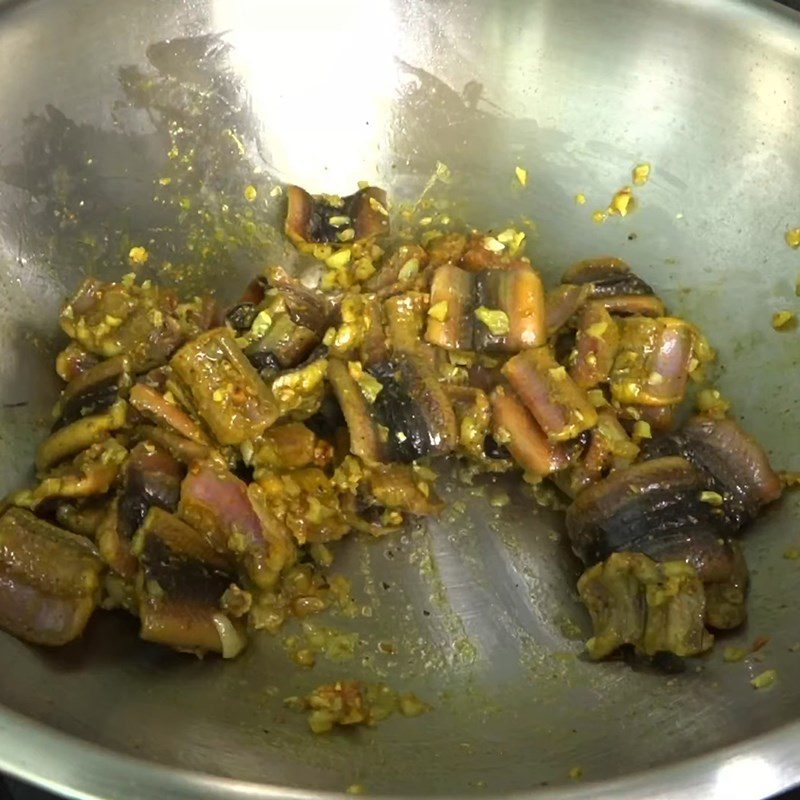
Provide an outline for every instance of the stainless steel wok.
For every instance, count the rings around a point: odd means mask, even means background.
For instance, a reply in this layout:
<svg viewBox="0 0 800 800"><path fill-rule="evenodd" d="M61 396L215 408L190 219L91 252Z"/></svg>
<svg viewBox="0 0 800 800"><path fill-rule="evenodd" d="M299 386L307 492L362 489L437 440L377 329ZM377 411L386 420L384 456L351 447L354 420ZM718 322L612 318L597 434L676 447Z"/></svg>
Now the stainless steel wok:
<svg viewBox="0 0 800 800"><path fill-rule="evenodd" d="M440 160L454 176L430 194L479 227L525 216L537 222L530 255L550 278L576 258L609 252L629 260L677 311L702 323L726 364L718 384L782 469L800 469L798 417L800 333L773 331L771 313L800 306L795 294L800 256L783 242L786 229L800 224L800 16L769 3L722 0L510 0L497 2L428 0L35 0L6 4L0 25L0 494L22 481L57 388L52 372L58 304L87 271L119 276L131 244L150 247L152 272L171 278L164 262L184 255L204 209L223 214L224 196L238 197L247 182L292 181L318 191L347 192L360 178L379 182L397 200L417 195ZM365 609L358 621L326 620L362 636L355 660L300 670L287 658L282 637L263 636L235 663L185 658L138 642L132 620L99 614L82 642L58 653L37 649L0 635L0 768L71 796L98 798L317 798L361 784L370 796L764 797L800 780L800 627L797 608L799 565L782 554L800 543L796 495L789 495L745 536L753 577L749 625L680 675L666 676L618 663L591 665L580 657L588 623L573 593L578 565L558 540L559 518L537 508L530 494L512 487L510 506L495 509L480 490L462 486L446 493L467 503L467 514L386 541L348 540L336 554ZM419 720L393 719L376 729L314 739L281 701L328 679L356 675L416 692L435 708ZM230 298L255 270L291 256L262 222L279 220L280 200L259 194L262 246L219 235L211 270L200 254L185 287L208 282ZM654 165L650 183L636 190L639 208L630 216L596 225L590 212L605 206L641 160ZM192 195L168 204L169 125L194 146ZM762 662L723 663L722 648L750 642L769 635ZM755 692L748 681L767 667L779 670L775 687ZM528 187L514 183L517 164L528 169Z"/></svg>

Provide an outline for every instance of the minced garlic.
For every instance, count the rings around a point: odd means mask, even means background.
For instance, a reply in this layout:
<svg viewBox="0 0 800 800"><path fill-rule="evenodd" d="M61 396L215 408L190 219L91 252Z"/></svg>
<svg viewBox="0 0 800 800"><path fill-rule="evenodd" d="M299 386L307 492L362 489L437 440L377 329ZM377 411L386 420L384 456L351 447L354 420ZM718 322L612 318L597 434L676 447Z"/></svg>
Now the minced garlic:
<svg viewBox="0 0 800 800"><path fill-rule="evenodd" d="M508 315L504 311L496 309L491 309L481 306L474 311L475 317L487 327L493 335L499 336L503 336L508 334L510 330L510 321Z"/></svg>
<svg viewBox="0 0 800 800"><path fill-rule="evenodd" d="M428 311L428 316L429 316L439 322L445 322L448 315L448 301L441 301L431 306Z"/></svg>

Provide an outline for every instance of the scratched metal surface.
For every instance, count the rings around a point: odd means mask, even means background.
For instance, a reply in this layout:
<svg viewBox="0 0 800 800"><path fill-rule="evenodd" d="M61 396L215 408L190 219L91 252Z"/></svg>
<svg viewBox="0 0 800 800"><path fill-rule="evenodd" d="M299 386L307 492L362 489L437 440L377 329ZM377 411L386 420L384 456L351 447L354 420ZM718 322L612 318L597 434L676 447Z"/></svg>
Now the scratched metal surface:
<svg viewBox="0 0 800 800"><path fill-rule="evenodd" d="M783 243L784 230L800 223L797 207L800 28L793 13L758 3L542 0L492 3L407 0L258 2L245 0L73 0L57 3L36 0L7 7L0 26L0 342L0 492L20 483L57 388L49 366L59 340L54 322L60 300L88 272L119 276L130 244L147 244L154 276L216 286L227 297L266 263L291 259L274 228L281 204L262 191L252 219L244 217L243 187L289 181L344 194L363 178L385 185L396 200L417 196L439 160L450 165L454 182L435 191L459 216L480 228L529 217L537 223L529 253L550 279L574 259L609 251L629 260L677 311L703 324L725 365L718 384L781 468L797 469L797 332L778 335L769 326L772 311L795 307L799 256ZM510 506L497 510L486 499L496 487L445 484L442 491L466 511L378 543L352 538L337 548L337 569L351 576L364 615L355 622L330 616L326 623L361 636L355 660L301 671L287 658L282 637L260 636L236 663L194 661L139 643L131 620L98 617L82 643L58 653L42 652L0 636L0 767L69 795L101 798L316 797L360 783L373 795L677 796L764 797L798 780L799 655L789 649L800 637L793 599L799 566L781 555L798 542L797 501L791 494L745 537L753 577L749 626L721 643L739 645L768 634L763 663L723 664L721 648L672 679L617 663L590 665L580 657L587 622L573 595L578 565L559 540L559 517L538 509L530 493L512 483ZM376 729L312 740L301 717L284 710L281 699L342 675L385 681L430 701L435 710L416 720L392 719ZM643 159L653 163L653 179L638 191L639 208L630 217L597 225L590 220ZM768 666L780 672L775 688L756 694L748 680ZM530 171L525 191L512 179L517 163ZM175 138L193 159L169 158ZM576 765L585 773L579 784L567 777Z"/></svg>

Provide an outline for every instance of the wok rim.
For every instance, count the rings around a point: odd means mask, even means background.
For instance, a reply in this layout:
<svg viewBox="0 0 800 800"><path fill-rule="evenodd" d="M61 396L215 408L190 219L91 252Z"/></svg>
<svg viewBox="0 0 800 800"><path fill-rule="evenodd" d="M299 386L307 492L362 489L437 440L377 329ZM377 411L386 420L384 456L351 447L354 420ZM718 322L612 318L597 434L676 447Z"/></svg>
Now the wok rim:
<svg viewBox="0 0 800 800"><path fill-rule="evenodd" d="M0 708L0 769L11 776L52 792L78 800L107 800L157 797L161 800L195 800L237 798L252 800L345 800L353 796L344 792L292 788L275 784L251 782L172 767L121 753L49 727L11 710ZM570 786L564 784L503 795L509 800L560 798L568 800L590 797L600 800L647 797L651 800L688 800L696 798L729 796L731 788L725 772L757 763L773 772L767 779L766 772L758 782L737 782L736 796L741 800L755 800L788 790L800 782L800 762L797 745L800 740L800 720L755 737L688 759L614 779L593 782L589 780ZM382 794L373 796L401 800L412 799L407 795ZM459 796L437 794L431 798L450 798Z"/></svg>

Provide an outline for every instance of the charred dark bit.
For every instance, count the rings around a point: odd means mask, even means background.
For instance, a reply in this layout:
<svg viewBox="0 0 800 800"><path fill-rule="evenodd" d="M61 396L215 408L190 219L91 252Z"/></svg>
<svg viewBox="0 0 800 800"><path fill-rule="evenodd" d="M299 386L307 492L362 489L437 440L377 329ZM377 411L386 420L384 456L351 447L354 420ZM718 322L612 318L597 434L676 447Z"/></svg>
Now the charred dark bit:
<svg viewBox="0 0 800 800"><path fill-rule="evenodd" d="M184 472L177 460L166 451L151 444L144 442L135 446L131 452L124 471L123 484L119 500L119 525L121 534L130 539L141 524L150 508L157 507L173 512L177 509L180 496L180 488Z"/></svg>
<svg viewBox="0 0 800 800"><path fill-rule="evenodd" d="M424 456L444 455L454 450L458 442L458 426L452 406L436 375L427 363L420 357L406 354L384 364L374 366L369 370L382 386L373 404L374 419L388 430L387 448L391 460L408 462Z"/></svg>
<svg viewBox="0 0 800 800"><path fill-rule="evenodd" d="M607 558L611 553L625 551L643 553L656 560L684 560L692 564L703 580L724 580L731 572L733 555L723 541L722 518L714 506L702 499L705 483L700 472L682 457L667 457L644 462L612 472L609 476L581 492L567 511L566 520L568 534L573 550L586 564L594 564Z"/></svg>
<svg viewBox="0 0 800 800"><path fill-rule="evenodd" d="M249 302L241 302L228 311L225 318L228 325L239 334L249 331L258 313L258 308L257 304Z"/></svg>
<svg viewBox="0 0 800 800"><path fill-rule="evenodd" d="M297 246L319 243L339 244L345 242L359 241L387 234L389 229L386 191L376 187L367 187L343 198L321 195L313 196L299 186L289 186L287 190L288 202L285 230L287 237ZM347 240L340 235L348 229L353 229L353 236Z"/></svg>
<svg viewBox="0 0 800 800"><path fill-rule="evenodd" d="M92 543L84 537L70 533L37 518L29 512L18 508L11 508L0 519L0 627L21 639L37 644L53 646L63 645L81 635L99 600L101 584L100 580L104 565Z"/></svg>
<svg viewBox="0 0 800 800"><path fill-rule="evenodd" d="M62 393L54 413L55 420L53 432L86 416L99 413L109 409L131 385L130 366L126 356L118 356L99 363L83 372L66 386Z"/></svg>
<svg viewBox="0 0 800 800"><path fill-rule="evenodd" d="M490 434L485 437L483 449L486 457L490 459L509 459L511 455L507 447L497 442L497 440Z"/></svg>
<svg viewBox="0 0 800 800"><path fill-rule="evenodd" d="M302 363L320 342L321 336L308 329L293 322L287 314L274 314L268 331L245 347L244 352L251 364L259 371L277 371L294 367Z"/></svg>
<svg viewBox="0 0 800 800"><path fill-rule="evenodd" d="M174 511L178 506L183 469L176 459L166 450L162 449L148 441L139 443L133 448L123 470L122 487L108 509L97 530L97 542L102 556L116 574L129 581L135 577L138 565L131 548L132 538L144 520L150 508L157 507Z"/></svg>
<svg viewBox="0 0 800 800"><path fill-rule="evenodd" d="M684 658L680 657L669 651L657 651L652 658L652 664L655 669L665 674L680 674L686 671L687 666Z"/></svg>
<svg viewBox="0 0 800 800"><path fill-rule="evenodd" d="M693 463L704 475L708 490L717 494L720 514L724 515L726 526L730 532L737 530L754 518L763 506L777 499L781 493L780 479L774 471L763 448L733 420L697 416L692 418L676 433L653 441L647 450L650 455L679 454Z"/></svg>
<svg viewBox="0 0 800 800"><path fill-rule="evenodd" d="M139 608L142 638L201 655L208 651L221 653L226 657L234 657L245 647L244 626L221 611L221 598L233 582L233 575L227 571L227 563L207 542L201 534L174 516L157 507L149 511L134 541L134 551L138 555L142 568Z"/></svg>
<svg viewBox="0 0 800 800"><path fill-rule="evenodd" d="M328 394L322 402L318 411L303 422L319 439L335 440L338 430L346 426L345 418L339 405L334 396Z"/></svg>

